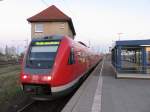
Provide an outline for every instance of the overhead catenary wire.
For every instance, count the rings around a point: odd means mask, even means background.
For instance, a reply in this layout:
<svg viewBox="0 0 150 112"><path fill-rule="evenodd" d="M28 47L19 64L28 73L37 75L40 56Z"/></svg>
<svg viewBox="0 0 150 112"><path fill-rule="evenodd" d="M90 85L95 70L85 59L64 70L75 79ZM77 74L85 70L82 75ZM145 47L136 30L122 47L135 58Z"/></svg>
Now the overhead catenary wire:
<svg viewBox="0 0 150 112"><path fill-rule="evenodd" d="M42 3L48 7L49 5L45 0L41 0Z"/></svg>

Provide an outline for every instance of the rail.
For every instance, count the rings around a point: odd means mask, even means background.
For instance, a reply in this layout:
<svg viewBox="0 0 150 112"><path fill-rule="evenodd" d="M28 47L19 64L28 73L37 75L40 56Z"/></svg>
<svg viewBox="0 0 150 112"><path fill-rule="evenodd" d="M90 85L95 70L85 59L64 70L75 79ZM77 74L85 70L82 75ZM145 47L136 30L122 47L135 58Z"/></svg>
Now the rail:
<svg viewBox="0 0 150 112"><path fill-rule="evenodd" d="M28 103L21 108L16 111L18 112L22 112L26 109L33 105L35 102L36 101L32 101Z"/></svg>
<svg viewBox="0 0 150 112"><path fill-rule="evenodd" d="M11 65L15 64L19 64L19 62L14 60L4 61L1 60L0 62L0 66Z"/></svg>

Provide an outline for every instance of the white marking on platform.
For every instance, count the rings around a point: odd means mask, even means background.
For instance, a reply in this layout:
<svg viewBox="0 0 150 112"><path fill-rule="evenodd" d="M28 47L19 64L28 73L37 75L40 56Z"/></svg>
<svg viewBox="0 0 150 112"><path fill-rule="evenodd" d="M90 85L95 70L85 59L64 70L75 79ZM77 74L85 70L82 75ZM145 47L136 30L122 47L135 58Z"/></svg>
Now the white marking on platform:
<svg viewBox="0 0 150 112"><path fill-rule="evenodd" d="M102 82L103 84L102 74L104 63L105 58L104 57L102 64L102 66L100 72L100 77L99 78L97 87L96 92L94 98L94 99L92 107L92 112L101 112L101 107L102 93Z"/></svg>

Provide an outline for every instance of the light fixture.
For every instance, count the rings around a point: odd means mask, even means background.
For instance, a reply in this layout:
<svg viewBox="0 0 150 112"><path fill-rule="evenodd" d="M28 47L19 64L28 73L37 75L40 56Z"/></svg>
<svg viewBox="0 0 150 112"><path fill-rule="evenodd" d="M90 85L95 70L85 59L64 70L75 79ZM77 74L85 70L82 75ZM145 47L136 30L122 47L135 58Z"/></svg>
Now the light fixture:
<svg viewBox="0 0 150 112"><path fill-rule="evenodd" d="M142 46L146 46L144 47L150 46L150 45L139 45Z"/></svg>
<svg viewBox="0 0 150 112"><path fill-rule="evenodd" d="M49 81L53 78L50 76L45 76L41 79L44 81Z"/></svg>
<svg viewBox="0 0 150 112"><path fill-rule="evenodd" d="M23 75L23 79L27 79L27 75Z"/></svg>

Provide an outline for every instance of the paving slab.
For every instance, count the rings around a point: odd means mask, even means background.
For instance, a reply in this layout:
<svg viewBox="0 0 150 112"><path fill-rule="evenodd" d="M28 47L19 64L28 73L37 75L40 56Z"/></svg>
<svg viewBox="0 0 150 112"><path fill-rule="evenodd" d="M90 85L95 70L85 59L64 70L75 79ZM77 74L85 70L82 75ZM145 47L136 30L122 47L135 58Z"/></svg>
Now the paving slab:
<svg viewBox="0 0 150 112"><path fill-rule="evenodd" d="M103 79L102 94L102 111L100 112L150 112L150 82L149 80L137 79L116 79L115 76L115 72L114 72L112 67L110 61L106 61L104 65Z"/></svg>

